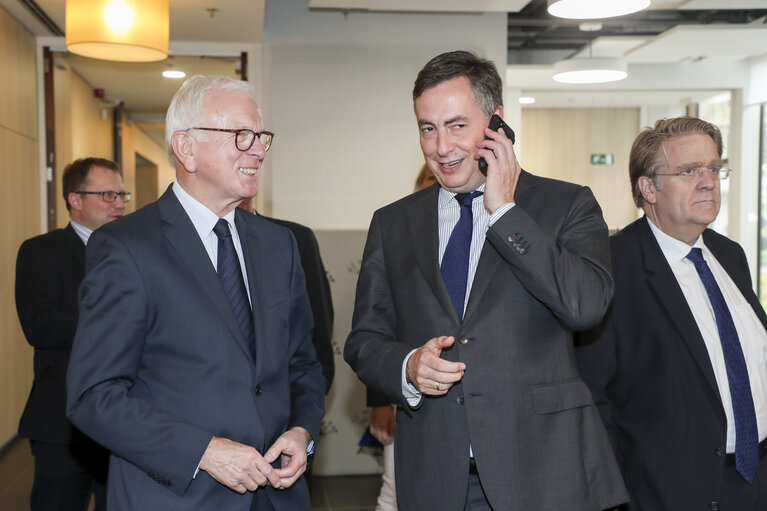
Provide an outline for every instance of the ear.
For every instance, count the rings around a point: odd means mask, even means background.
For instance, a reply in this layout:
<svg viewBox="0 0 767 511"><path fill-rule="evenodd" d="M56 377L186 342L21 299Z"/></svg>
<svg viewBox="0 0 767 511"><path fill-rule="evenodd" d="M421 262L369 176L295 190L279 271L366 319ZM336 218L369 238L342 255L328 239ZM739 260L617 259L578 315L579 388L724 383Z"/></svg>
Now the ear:
<svg viewBox="0 0 767 511"><path fill-rule="evenodd" d="M653 179L649 177L645 176L640 176L638 179L638 187L641 194L644 200L649 204L654 205L657 201L656 195L657 191Z"/></svg>
<svg viewBox="0 0 767 511"><path fill-rule="evenodd" d="M496 114L503 118L503 114L504 110L502 105L500 106L498 106L494 112L494 114Z"/></svg>
<svg viewBox="0 0 767 511"><path fill-rule="evenodd" d="M67 197L67 200L69 204L71 209L78 211L82 209L82 198L80 194L74 192L70 192Z"/></svg>
<svg viewBox="0 0 767 511"><path fill-rule="evenodd" d="M195 139L186 131L175 131L171 138L171 146L174 154L183 167L189 172L193 172L196 170L196 166L194 157L195 147Z"/></svg>

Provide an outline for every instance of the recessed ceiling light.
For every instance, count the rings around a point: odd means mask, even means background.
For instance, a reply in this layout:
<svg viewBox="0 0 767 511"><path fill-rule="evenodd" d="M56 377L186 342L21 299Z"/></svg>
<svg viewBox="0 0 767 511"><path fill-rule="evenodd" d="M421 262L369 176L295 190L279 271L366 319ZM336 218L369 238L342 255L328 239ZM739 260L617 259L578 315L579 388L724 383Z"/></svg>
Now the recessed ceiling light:
<svg viewBox="0 0 767 511"><path fill-rule="evenodd" d="M182 71L178 70L169 69L164 71L163 70L162 76L166 78L176 78L174 79L184 78L186 75L186 73Z"/></svg>
<svg viewBox="0 0 767 511"><path fill-rule="evenodd" d="M561 83L578 84L589 84L613 82L622 80L627 77L627 65L625 61L615 58L585 58L581 59L571 59L559 61L554 64L554 80Z"/></svg>
<svg viewBox="0 0 767 511"><path fill-rule="evenodd" d="M535 102L535 98L533 97L520 97L518 100L520 104L534 104Z"/></svg>
<svg viewBox="0 0 767 511"><path fill-rule="evenodd" d="M563 18L576 19L594 19L611 17L624 15L636 12L642 10L650 5L650 0L548 0L548 11L551 15Z"/></svg>

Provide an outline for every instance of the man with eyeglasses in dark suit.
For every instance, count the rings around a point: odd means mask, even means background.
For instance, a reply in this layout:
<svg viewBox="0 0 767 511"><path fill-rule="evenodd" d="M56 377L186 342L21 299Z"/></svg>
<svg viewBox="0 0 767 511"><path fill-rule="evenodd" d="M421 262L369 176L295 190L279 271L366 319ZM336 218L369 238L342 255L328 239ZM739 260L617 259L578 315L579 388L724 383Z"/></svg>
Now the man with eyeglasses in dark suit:
<svg viewBox="0 0 767 511"><path fill-rule="evenodd" d="M35 462L35 473L31 498L31 510L64 510L81 511L86 509L92 492L95 496L96 511L105 510L105 489L109 452L73 427L65 415L66 396L65 377L78 318L77 292L84 275L86 245L92 231L123 215L131 194L124 191L120 170L114 162L99 158L85 158L74 161L66 167L63 174L63 194L70 217L69 225L25 241L19 249L16 271L16 304L21 325L28 342L34 347L34 382L26 407L20 421L19 434L29 439Z"/></svg>
<svg viewBox="0 0 767 511"><path fill-rule="evenodd" d="M767 431L767 318L751 286L751 277L744 251L738 244L708 228L720 211L720 182L730 175L722 160L723 142L718 127L692 116L660 120L637 135L630 154L629 169L634 201L646 214L611 238L612 264L616 293L603 325L586 335L576 352L582 376L591 389L609 433L630 494L632 511L671 511L686 510L753 511L767 509L767 463L764 459Z"/></svg>
<svg viewBox="0 0 767 511"><path fill-rule="evenodd" d="M227 77L197 76L188 79L171 101L166 120L166 140L177 179L159 199L95 234L87 251L88 272L80 289L81 315L67 378L68 415L75 424L111 450L108 496L109 511L134 510L308 511L311 506L304 474L320 429L327 383L312 345L312 314L296 242L288 229L236 208L240 202L258 193L258 178L274 135L265 129L252 85Z"/></svg>

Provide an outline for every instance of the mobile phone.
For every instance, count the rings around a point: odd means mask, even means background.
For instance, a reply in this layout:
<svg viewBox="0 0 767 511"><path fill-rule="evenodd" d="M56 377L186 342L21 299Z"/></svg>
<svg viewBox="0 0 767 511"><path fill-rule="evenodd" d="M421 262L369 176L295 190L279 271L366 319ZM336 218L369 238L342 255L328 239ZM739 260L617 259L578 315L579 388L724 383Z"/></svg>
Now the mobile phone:
<svg viewBox="0 0 767 511"><path fill-rule="evenodd" d="M500 128L502 128L507 138L509 138L514 145L515 141L515 132L505 123L501 117L496 114L493 114L487 127L493 131L496 131ZM483 175L487 175L487 163L484 158L480 158L478 161L479 168ZM485 137L485 139L489 139L489 137Z"/></svg>

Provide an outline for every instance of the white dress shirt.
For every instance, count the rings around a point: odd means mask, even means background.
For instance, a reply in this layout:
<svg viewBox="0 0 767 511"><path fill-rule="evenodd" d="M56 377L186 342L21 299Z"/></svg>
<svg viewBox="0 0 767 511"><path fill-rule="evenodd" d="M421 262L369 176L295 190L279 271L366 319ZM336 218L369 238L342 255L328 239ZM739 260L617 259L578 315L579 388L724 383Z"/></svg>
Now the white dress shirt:
<svg viewBox="0 0 767 511"><path fill-rule="evenodd" d="M714 314L708 295L693 263L686 258L692 247L663 233L648 219L651 229L679 284L705 343L719 390L720 395L727 419L727 433L726 452L734 453L736 436L733 410L723 352ZM734 322L742 348L748 373L756 415L760 440L767 436L767 333L753 310L732 280L705 245L701 235L692 246L702 249L703 255L724 297Z"/></svg>
<svg viewBox="0 0 767 511"><path fill-rule="evenodd" d="M174 193L192 222L208 254L214 269L217 269L218 239L213 230L220 217L186 192L175 179L172 188ZM238 258L249 300L252 306L246 268L243 257L242 247L235 223L235 210L232 210L222 218L227 221L232 235L232 239Z"/></svg>

